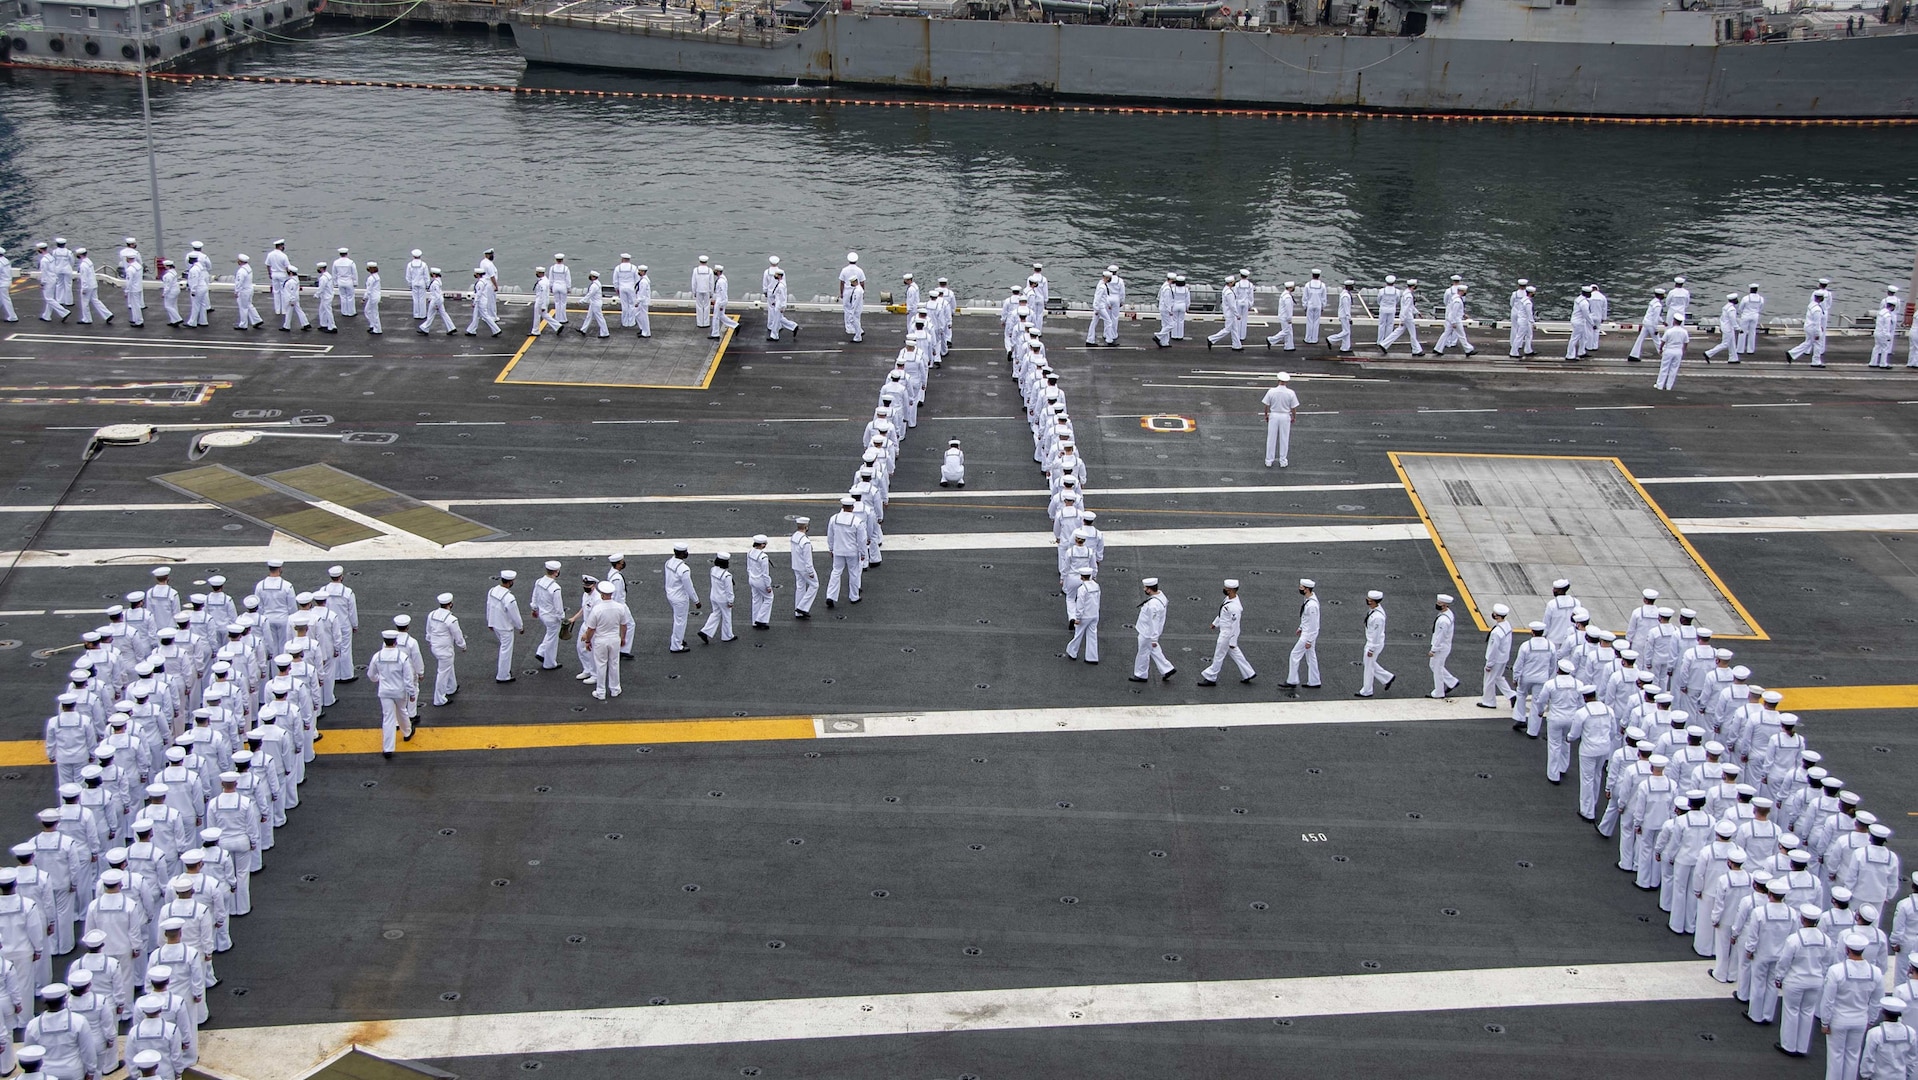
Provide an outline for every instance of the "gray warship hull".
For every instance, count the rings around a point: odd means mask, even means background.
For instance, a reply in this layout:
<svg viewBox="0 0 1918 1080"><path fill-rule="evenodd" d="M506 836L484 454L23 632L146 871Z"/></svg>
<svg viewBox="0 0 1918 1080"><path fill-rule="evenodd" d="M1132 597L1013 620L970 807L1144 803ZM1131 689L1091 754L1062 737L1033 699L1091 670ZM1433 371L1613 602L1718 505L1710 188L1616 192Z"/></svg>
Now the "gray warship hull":
<svg viewBox="0 0 1918 1080"><path fill-rule="evenodd" d="M703 35L531 14L516 18L512 28L522 54L532 63L682 75L951 92L1056 96L1123 101L1355 109L1395 112L1681 118L1839 119L1918 116L1918 34L1776 42L1676 45L1538 41L1445 37L1374 37L829 14L798 33Z"/></svg>

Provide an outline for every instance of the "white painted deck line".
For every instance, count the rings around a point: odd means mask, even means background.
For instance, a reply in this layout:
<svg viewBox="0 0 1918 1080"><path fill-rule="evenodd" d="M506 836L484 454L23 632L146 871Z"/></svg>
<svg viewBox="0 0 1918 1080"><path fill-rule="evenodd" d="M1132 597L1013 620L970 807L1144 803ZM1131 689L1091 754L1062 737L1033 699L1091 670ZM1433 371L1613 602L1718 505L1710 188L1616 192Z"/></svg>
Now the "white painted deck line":
<svg viewBox="0 0 1918 1080"><path fill-rule="evenodd" d="M1720 999L1725 989L1706 975L1706 965L1693 960L1681 962L1483 969L1256 980L1117 984L753 1001L427 1018L201 1031L202 1064L220 1074L247 1080L291 1080L350 1042L383 1055L419 1060L770 1041L1210 1021Z"/></svg>
<svg viewBox="0 0 1918 1080"><path fill-rule="evenodd" d="M530 559L579 558L602 560L610 550L634 556L667 556L675 543L685 543L692 551L744 550L748 534L720 537L644 537L514 541L505 543L463 542L442 547L409 534L391 534L324 550L277 532L267 545L129 547L27 552L18 559L23 567L61 567L161 561L173 565L213 564L227 566L280 558L293 562L381 562L414 560L485 559L510 564ZM1209 529L1119 530L1105 532L1107 548L1190 546L1317 544L1422 540L1428 537L1422 522L1392 524ZM1009 533L887 534L884 549L887 554L948 551L1053 550L1055 541L1047 531ZM12 561L17 553L4 550L0 561ZM817 546L824 538L815 532Z"/></svg>
<svg viewBox="0 0 1918 1080"><path fill-rule="evenodd" d="M935 711L922 713L822 715L813 721L820 738L898 737L952 735L1055 733L1071 731L1170 730L1210 727L1256 727L1364 723L1381 724L1495 717L1503 714L1475 708L1476 697L1462 693L1445 701L1427 698L1363 700L1349 697L1343 689L1302 690L1326 699L1289 702L1228 702L1215 704Z"/></svg>
<svg viewBox="0 0 1918 1080"><path fill-rule="evenodd" d="M1743 518L1672 518L1673 525L1687 535L1819 532L1868 532L1875 531L1898 532L1918 530L1918 514L1859 514L1843 515L1772 516Z"/></svg>

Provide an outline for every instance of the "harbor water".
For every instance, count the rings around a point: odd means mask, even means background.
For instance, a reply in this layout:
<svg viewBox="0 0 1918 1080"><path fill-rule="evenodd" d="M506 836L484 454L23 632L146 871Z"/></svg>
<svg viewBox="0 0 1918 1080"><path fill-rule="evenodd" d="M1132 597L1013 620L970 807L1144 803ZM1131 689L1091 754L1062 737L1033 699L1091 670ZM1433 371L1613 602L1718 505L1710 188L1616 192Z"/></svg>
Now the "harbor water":
<svg viewBox="0 0 1918 1080"><path fill-rule="evenodd" d="M1083 300L1104 264L1119 263L1137 291L1175 269L1202 283L1247 266L1262 285L1305 277L1313 267L1373 284L1386 273L1437 281L1459 272L1475 286L1473 313L1496 317L1517 277L1539 284L1541 315L1562 318L1578 285L1597 281L1612 295L1614 317L1630 317L1654 284L1684 272L1707 312L1716 294L1760 281L1780 314L1795 314L1816 277L1833 278L1845 316L1864 314L1885 286L1910 278L1918 207L1918 130L1112 114L1042 109L1011 111L865 105L815 88L711 84L525 67L505 35L390 29L371 35L330 25L300 44L262 46L224 59L217 71L236 74L781 96L767 103L217 82L155 82L152 97L168 255L201 238L225 269L237 250L258 255L278 236L307 268L342 245L397 270L416 245L457 284L485 246L497 247L504 278L523 287L556 250L582 269L609 267L623 251L652 266L661 293L679 291L697 254L734 267L738 291L755 291L767 254L780 254L799 300L830 292L846 250L859 250L877 289L895 288L900 272L949 277L966 302L992 305L1039 258L1059 294ZM20 268L30 241L58 234L108 252L128 233L152 248L137 82L122 76L0 71L0 238Z"/></svg>

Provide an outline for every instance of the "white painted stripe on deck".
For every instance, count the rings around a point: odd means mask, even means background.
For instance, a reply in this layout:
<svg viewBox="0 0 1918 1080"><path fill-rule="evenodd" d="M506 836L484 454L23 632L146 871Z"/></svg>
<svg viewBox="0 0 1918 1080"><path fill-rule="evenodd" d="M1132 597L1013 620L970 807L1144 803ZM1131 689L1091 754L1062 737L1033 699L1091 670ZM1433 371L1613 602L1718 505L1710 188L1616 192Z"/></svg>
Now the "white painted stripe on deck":
<svg viewBox="0 0 1918 1080"><path fill-rule="evenodd" d="M1687 518L1673 519L1673 524L1683 533L1694 535L1715 534L1719 535L1808 532L1901 532L1918 530L1918 514L1861 514L1845 515L1772 516L1743 518Z"/></svg>
<svg viewBox="0 0 1918 1080"><path fill-rule="evenodd" d="M1732 484L1786 482L1883 481L1918 479L1918 472L1886 472L1880 473L1770 474L1760 474L1721 476L1682 476L1651 478L1641 477L1637 480L1643 485L1703 484L1722 483Z"/></svg>
<svg viewBox="0 0 1918 1080"><path fill-rule="evenodd" d="M721 537L667 537L523 540L502 543L464 542L441 547L411 534L390 534L323 550L276 531L269 544L186 547L67 548L59 551L0 552L0 563L16 559L22 567L68 567L144 561L228 566L277 558L298 562L337 561L373 562L460 559L486 559L506 562L554 558L603 559L609 549L642 556L668 555L676 542L698 551L744 549L746 534ZM1119 530L1105 532L1106 547L1238 546L1427 540L1429 535L1421 522L1386 524L1207 529ZM884 551L889 554L948 551L1053 550L1056 544L1050 531L925 534L887 534ZM328 506L350 518L351 512Z"/></svg>
<svg viewBox="0 0 1918 1080"><path fill-rule="evenodd" d="M1267 979L1113 984L744 1001L208 1030L200 1034L201 1064L217 1073L254 1080L292 1080L351 1042L382 1055L416 1060L818 1039L1215 1021L1723 999L1726 990L1706 974L1707 964L1691 961L1508 968Z"/></svg>
<svg viewBox="0 0 1918 1080"><path fill-rule="evenodd" d="M1786 403L1747 403L1731 404L1730 408L1738 409L1759 408L1809 407L1813 403L1805 402L1788 402Z"/></svg>
<svg viewBox="0 0 1918 1080"><path fill-rule="evenodd" d="M1397 723L1460 719L1480 719L1501 714L1475 708L1476 698L1465 695L1442 700L1427 698L1361 700L1330 689L1301 691L1306 695L1325 696L1325 700L1226 702L1216 704L934 711L923 713L822 715L814 719L816 734L822 738L844 738L1053 733L1073 731L1175 730L1208 727L1298 726L1355 723ZM1124 656L1111 657L1123 668Z"/></svg>

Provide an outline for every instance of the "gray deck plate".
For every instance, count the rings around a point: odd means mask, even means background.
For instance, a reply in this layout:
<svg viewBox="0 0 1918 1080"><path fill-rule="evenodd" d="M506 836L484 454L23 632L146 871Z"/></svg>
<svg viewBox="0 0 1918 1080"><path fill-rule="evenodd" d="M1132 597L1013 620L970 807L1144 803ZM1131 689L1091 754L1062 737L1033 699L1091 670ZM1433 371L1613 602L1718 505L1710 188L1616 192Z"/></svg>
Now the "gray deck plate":
<svg viewBox="0 0 1918 1080"><path fill-rule="evenodd" d="M1494 603L1507 603L1520 626L1542 610L1555 578L1572 580L1572 592L1592 614L1594 625L1622 631L1646 586L1659 590L1662 604L1698 610L1700 624L1725 637L1763 637L1762 631L1614 458L1409 453L1394 455L1462 591L1461 598L1485 628L1485 617Z"/></svg>
<svg viewBox="0 0 1918 1080"><path fill-rule="evenodd" d="M742 312L740 327L718 339L711 338L707 329L695 326L691 313L652 313L650 338L640 338L635 330L619 327L616 309L608 311L609 338L578 334L582 312L573 312L567 327L529 338L495 381L508 384L561 385L661 389L704 389L709 385L734 334L750 331L753 312Z"/></svg>

